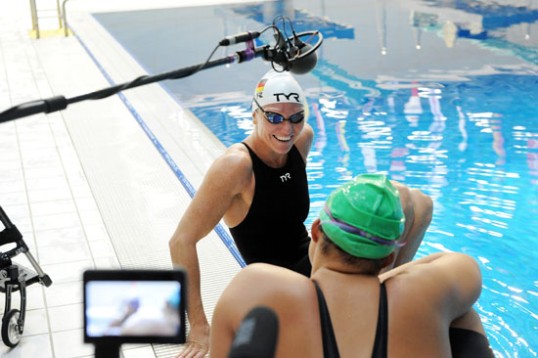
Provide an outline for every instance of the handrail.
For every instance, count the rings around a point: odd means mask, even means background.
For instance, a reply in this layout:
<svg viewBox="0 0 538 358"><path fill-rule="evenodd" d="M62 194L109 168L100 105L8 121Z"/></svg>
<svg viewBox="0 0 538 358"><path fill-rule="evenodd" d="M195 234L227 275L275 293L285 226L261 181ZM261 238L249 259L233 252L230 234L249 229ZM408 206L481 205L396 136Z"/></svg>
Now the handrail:
<svg viewBox="0 0 538 358"><path fill-rule="evenodd" d="M39 39L40 37L39 23L38 22L37 9L36 5L35 0L30 0L30 6L32 22L32 31L35 31L36 35L36 38Z"/></svg>
<svg viewBox="0 0 538 358"><path fill-rule="evenodd" d="M66 3L70 0L64 0L62 3L62 7L63 23L64 33L65 37L68 37L69 31L68 32L68 27L66 11Z"/></svg>
<svg viewBox="0 0 538 358"><path fill-rule="evenodd" d="M63 26L63 18L61 9L60 4L60 0L56 0L57 10L57 14L59 26L60 30Z"/></svg>
<svg viewBox="0 0 538 358"><path fill-rule="evenodd" d="M66 2L69 0L64 0L60 6L60 0L56 0L56 15L58 20L59 30L64 29L64 33L67 38L69 33L67 24L66 11L65 12L66 6ZM32 32L34 32L37 39L41 38L41 30L39 24L39 20L38 9L36 4L36 0L30 0L30 6L32 25Z"/></svg>

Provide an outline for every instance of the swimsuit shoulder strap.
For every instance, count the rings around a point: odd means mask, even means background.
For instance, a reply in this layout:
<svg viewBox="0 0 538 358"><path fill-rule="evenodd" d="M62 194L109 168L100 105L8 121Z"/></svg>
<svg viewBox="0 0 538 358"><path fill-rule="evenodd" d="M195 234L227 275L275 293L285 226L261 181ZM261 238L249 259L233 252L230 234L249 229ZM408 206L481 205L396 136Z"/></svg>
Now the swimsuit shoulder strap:
<svg viewBox="0 0 538 358"><path fill-rule="evenodd" d="M338 346L336 341L330 315L323 293L320 288L317 282L313 280L316 290L317 295L320 314L321 328L322 334L323 354L324 358L339 358Z"/></svg>
<svg viewBox="0 0 538 358"><path fill-rule="evenodd" d="M374 345L372 355L372 357L379 358L383 358L387 357L388 331L388 309L386 287L384 282L380 284L380 297L378 315L378 319Z"/></svg>
<svg viewBox="0 0 538 358"><path fill-rule="evenodd" d="M254 152L245 142L241 142L241 144L243 144L247 149L251 157L253 157L253 156L257 158L258 158Z"/></svg>

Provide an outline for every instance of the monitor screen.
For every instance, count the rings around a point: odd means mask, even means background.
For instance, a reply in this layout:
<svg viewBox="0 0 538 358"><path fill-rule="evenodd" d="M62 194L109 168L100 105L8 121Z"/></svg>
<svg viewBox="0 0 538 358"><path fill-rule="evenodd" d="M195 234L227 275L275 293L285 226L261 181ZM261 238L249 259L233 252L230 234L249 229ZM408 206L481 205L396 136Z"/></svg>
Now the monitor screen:
<svg viewBox="0 0 538 358"><path fill-rule="evenodd" d="M185 272L181 270L89 270L84 273L84 342L89 343L185 343Z"/></svg>

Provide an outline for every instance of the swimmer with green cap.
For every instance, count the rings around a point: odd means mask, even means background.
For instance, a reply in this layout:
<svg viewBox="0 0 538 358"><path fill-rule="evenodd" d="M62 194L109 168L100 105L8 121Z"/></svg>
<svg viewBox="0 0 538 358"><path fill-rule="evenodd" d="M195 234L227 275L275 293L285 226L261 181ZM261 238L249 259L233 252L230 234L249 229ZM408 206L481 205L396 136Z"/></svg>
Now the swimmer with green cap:
<svg viewBox="0 0 538 358"><path fill-rule="evenodd" d="M237 274L222 293L215 307L212 319L211 358L227 357L231 347L237 347L243 324L249 321L249 313L258 307L264 307L278 318L278 338L275 351L278 357L494 357L478 313L472 308L479 296L482 284L478 262L468 255L451 252L441 252L389 268L404 250L414 246L411 238L404 247L399 247L413 221L409 222L414 215L428 221L428 211L421 211L420 206L408 211L408 196L412 190L401 190L401 184L391 181L383 174L363 174L344 184L330 194L320 215L312 224L309 254L313 269L309 279L288 269L265 263L255 263L246 267Z"/></svg>
<svg viewBox="0 0 538 358"><path fill-rule="evenodd" d="M340 248L352 256L371 259L384 258L394 251L395 247L402 247L398 240L403 235L405 220L398 190L394 187L386 176L381 174L364 174L358 176L353 180L343 185L332 193L327 200L323 209L320 213L321 227L329 239Z"/></svg>

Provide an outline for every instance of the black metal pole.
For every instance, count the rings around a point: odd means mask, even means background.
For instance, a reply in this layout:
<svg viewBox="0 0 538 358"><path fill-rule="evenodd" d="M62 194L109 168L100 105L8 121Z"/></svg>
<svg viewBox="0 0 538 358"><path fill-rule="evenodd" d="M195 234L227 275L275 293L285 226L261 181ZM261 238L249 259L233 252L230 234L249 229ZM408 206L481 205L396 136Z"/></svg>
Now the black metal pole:
<svg viewBox="0 0 538 358"><path fill-rule="evenodd" d="M252 45L244 50L223 58L192 66L160 74L152 76L141 76L132 81L71 98L66 98L63 96L56 96L46 99L37 100L23 103L10 108L0 113L0 123L28 116L39 113L50 113L64 109L70 104L80 102L86 100L96 100L105 98L114 95L121 91L164 80L184 78L202 70L236 62L241 63L263 55L266 59L271 57L269 45L255 48Z"/></svg>

